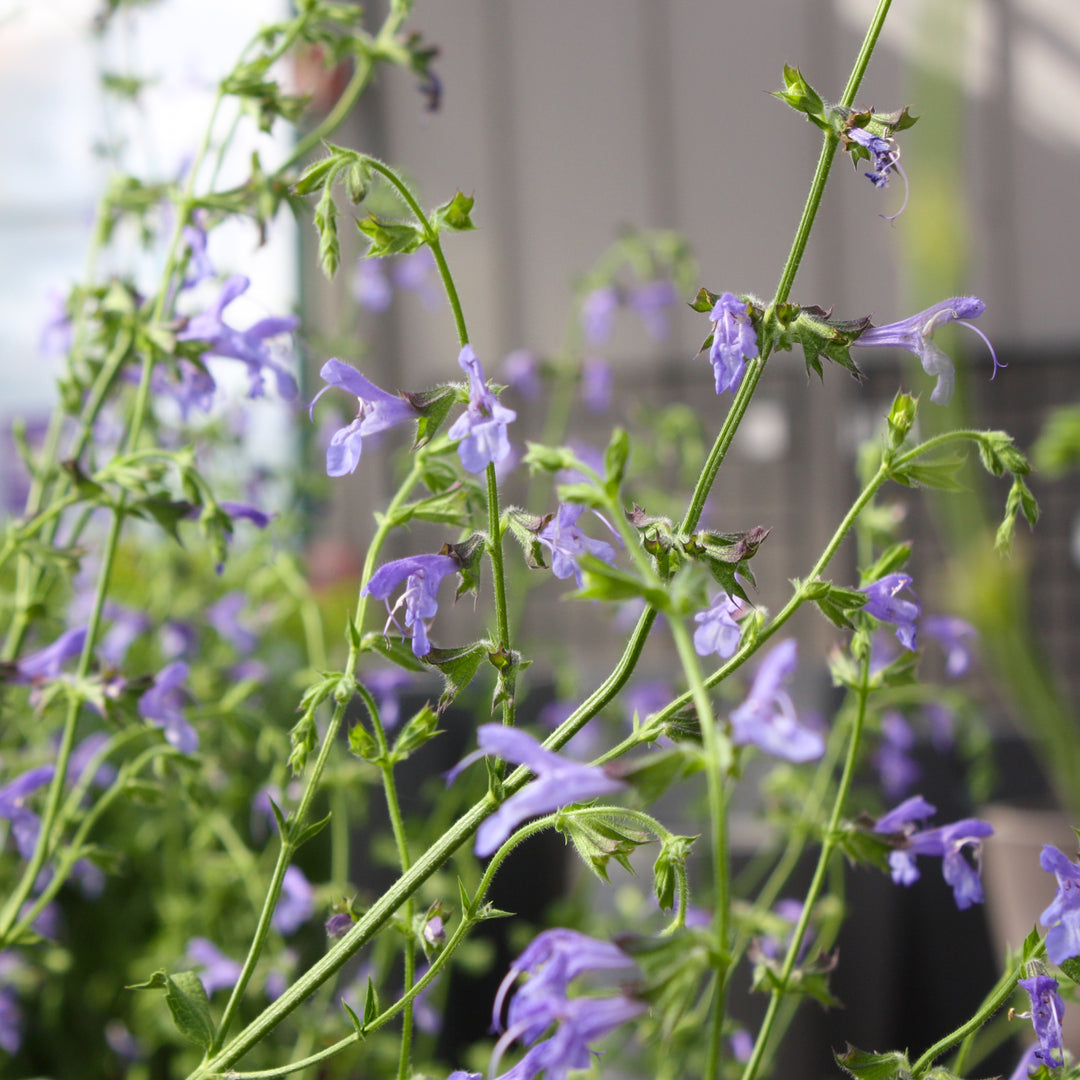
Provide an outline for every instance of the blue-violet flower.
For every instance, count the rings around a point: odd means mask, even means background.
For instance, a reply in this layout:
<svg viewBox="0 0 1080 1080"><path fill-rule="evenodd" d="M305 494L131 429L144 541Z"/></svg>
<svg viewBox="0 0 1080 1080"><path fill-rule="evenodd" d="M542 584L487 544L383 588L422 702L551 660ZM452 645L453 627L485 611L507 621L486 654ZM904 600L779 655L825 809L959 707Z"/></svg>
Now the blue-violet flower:
<svg viewBox="0 0 1080 1080"><path fill-rule="evenodd" d="M1061 1024L1064 1011L1064 1004L1058 992L1058 981L1047 975L1038 974L1031 978L1017 980L1019 984L1028 992L1031 1004L1031 1012L1019 1015L1031 1018L1038 1042L1034 1057L1051 1068L1058 1068L1064 1064L1064 1050Z"/></svg>
<svg viewBox="0 0 1080 1080"><path fill-rule="evenodd" d="M1045 845L1040 856L1040 865L1046 871L1054 874L1057 880L1057 891L1052 902L1039 917L1042 925L1049 927L1045 940L1047 957L1055 964L1060 965L1065 959L1080 956L1080 866L1070 860L1055 846Z"/></svg>
<svg viewBox="0 0 1080 1080"><path fill-rule="evenodd" d="M404 637L411 637L413 654L419 657L425 656L432 650L427 633L428 624L437 614L438 605L437 592L443 578L459 569L458 561L449 555L434 554L414 556L390 562L379 568L360 592L362 597L368 595L387 601L388 619L387 630L391 624L398 625ZM388 598L403 580L407 586L394 607L390 606ZM400 607L404 607L403 627L397 623L395 616Z"/></svg>
<svg viewBox="0 0 1080 1080"><path fill-rule="evenodd" d="M946 675L951 678L958 678L966 674L971 665L972 657L971 641L978 638L978 632L970 623L956 616L929 616L922 621L922 631L938 642L945 651L946 663Z"/></svg>
<svg viewBox="0 0 1080 1080"><path fill-rule="evenodd" d="M699 656L717 655L724 659L731 657L738 648L741 633L741 629L734 617L741 609L741 604L724 592L713 598L713 604L706 610L695 614L694 619L698 624L693 640L695 651Z"/></svg>
<svg viewBox="0 0 1080 1080"><path fill-rule="evenodd" d="M327 449L327 475L333 477L342 476L354 472L360 460L363 437L383 431L397 424L418 418L419 413L407 399L378 388L348 364L332 358L323 365L319 375L328 383L312 400L308 413L313 417L313 409L320 396L332 387L344 389L358 398L358 414L351 423L335 432Z"/></svg>
<svg viewBox="0 0 1080 1080"><path fill-rule="evenodd" d="M709 353L709 360L714 366L716 394L737 390L745 369L745 361L757 357L759 353L757 338L750 316L748 305L732 293L724 292L716 302L710 315L713 326L713 338Z"/></svg>
<svg viewBox="0 0 1080 1080"><path fill-rule="evenodd" d="M537 540L551 551L552 561L552 571L556 578L563 579L573 576L579 588L583 585L582 572L578 564L578 558L586 553L608 563L613 563L616 549L606 542L590 538L576 525L585 507L579 504L561 503L557 513L544 524L537 535Z"/></svg>
<svg viewBox="0 0 1080 1080"><path fill-rule="evenodd" d="M916 621L922 611L917 599L905 600L897 595L912 585L911 575L893 572L858 590L866 594L867 600L862 610L880 621L892 623L896 626L896 637L904 647L911 651L916 650Z"/></svg>
<svg viewBox="0 0 1080 1080"><path fill-rule="evenodd" d="M139 713L145 720L163 729L166 740L182 753L190 755L197 751L199 743L198 734L183 714L185 699L182 687L189 673L189 665L183 661L173 661L161 670L154 678L153 686L140 697L137 705Z"/></svg>
<svg viewBox="0 0 1080 1080"><path fill-rule="evenodd" d="M951 322L956 321L972 330L983 339L990 351L994 364L994 374L1002 366L988 338L968 321L981 315L986 305L977 296L948 298L904 320L878 327L872 326L863 332L852 343L855 347L900 347L917 355L926 373L937 377L937 382L929 399L936 404L948 405L954 389L955 375L952 361L931 339L935 330Z"/></svg>
<svg viewBox="0 0 1080 1080"><path fill-rule="evenodd" d="M482 366L471 347L467 345L459 352L458 365L469 375L470 395L466 410L446 432L450 440L461 440L458 450L463 467L468 471L475 473L483 471L488 464L497 464L511 452L506 429L507 424L516 419L516 412L502 405L487 387Z"/></svg>
<svg viewBox="0 0 1080 1080"><path fill-rule="evenodd" d="M789 638L773 648L758 668L748 696L730 715L733 741L737 744L754 744L768 753L792 762L803 762L818 759L824 751L824 740L820 734L800 724L793 703L784 686L794 672L797 662L797 643Z"/></svg>

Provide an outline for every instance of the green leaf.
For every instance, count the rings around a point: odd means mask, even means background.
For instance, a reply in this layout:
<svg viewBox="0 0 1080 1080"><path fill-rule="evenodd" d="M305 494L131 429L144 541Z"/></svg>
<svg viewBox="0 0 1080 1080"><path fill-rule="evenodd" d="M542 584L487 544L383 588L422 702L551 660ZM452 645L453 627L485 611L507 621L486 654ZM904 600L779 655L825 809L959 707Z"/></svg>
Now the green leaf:
<svg viewBox="0 0 1080 1080"><path fill-rule="evenodd" d="M363 635L360 645L362 651L376 651L386 659L409 671L420 673L427 671L428 667L412 653L411 646L408 641L400 638L389 639L380 632L376 631L371 631Z"/></svg>
<svg viewBox="0 0 1080 1080"><path fill-rule="evenodd" d="M1040 433L1032 449L1032 456L1037 468L1053 479L1080 466L1080 404L1072 404L1051 409L1047 415Z"/></svg>
<svg viewBox="0 0 1080 1080"><path fill-rule="evenodd" d="M630 449L629 437L625 429L617 426L613 431L605 452L604 464L605 486L608 495L613 498L617 496L623 480Z"/></svg>
<svg viewBox="0 0 1080 1080"><path fill-rule="evenodd" d="M166 1001L175 1024L183 1036L205 1050L213 1044L214 1028L207 995L197 974L193 970L166 977Z"/></svg>
<svg viewBox="0 0 1080 1080"><path fill-rule="evenodd" d="M371 976L369 975L365 999L363 1025L365 1028L373 1022L378 1016L380 1011L377 991L375 985Z"/></svg>
<svg viewBox="0 0 1080 1080"><path fill-rule="evenodd" d="M456 393L453 387L441 387L434 391L408 394L404 395L419 413L417 433L413 446L413 451L428 445L441 428L456 399Z"/></svg>
<svg viewBox="0 0 1080 1080"><path fill-rule="evenodd" d="M355 1012L343 998L339 1001L345 1010L354 1029L362 1041L365 1037L365 1033L364 1026Z"/></svg>
<svg viewBox="0 0 1080 1080"><path fill-rule="evenodd" d="M684 874L691 846L698 837L682 836L672 836L663 841L653 869L654 885L654 894L662 911L670 910L675 904L677 882L680 872Z"/></svg>
<svg viewBox="0 0 1080 1080"><path fill-rule="evenodd" d="M441 649L433 647L425 658L428 663L439 670L444 680L444 688L436 707L436 712L439 716L459 693L465 688L475 675L481 663L485 661L492 650L491 643L486 641L480 641L457 649Z"/></svg>
<svg viewBox="0 0 1080 1080"><path fill-rule="evenodd" d="M678 744L670 748L647 754L624 763L620 762L617 768L618 777L632 785L645 804L652 803L672 785L703 769L703 761L696 749Z"/></svg>
<svg viewBox="0 0 1080 1080"><path fill-rule="evenodd" d="M629 857L637 847L649 842L653 839L649 833L627 824L613 814L601 814L588 809L580 811L568 810L561 811L557 816L555 827L570 839L586 866L603 882L609 883L607 868L613 858L629 872L634 873Z"/></svg>
<svg viewBox="0 0 1080 1080"><path fill-rule="evenodd" d="M381 763L382 759L377 741L372 734L368 732L362 723L358 723L349 728L348 737L350 751L365 760L375 764Z"/></svg>
<svg viewBox="0 0 1080 1080"><path fill-rule="evenodd" d="M541 444L527 441L523 464L529 467L531 472L543 471L552 472L575 468L578 462L572 451L563 447L551 447Z"/></svg>
<svg viewBox="0 0 1080 1080"><path fill-rule="evenodd" d="M889 872L889 856L895 846L884 836L873 832L854 823L848 822L842 824L838 830L836 838L839 846L846 856L854 863L872 866L884 872Z"/></svg>
<svg viewBox="0 0 1080 1080"><path fill-rule="evenodd" d="M892 479L907 486L914 487L920 486L941 490L958 492L967 490L966 486L957 479L957 474L966 462L966 456L961 453L926 461L913 461L899 468L891 469L889 474Z"/></svg>
<svg viewBox="0 0 1080 1080"><path fill-rule="evenodd" d="M849 1044L844 1054L835 1054L836 1063L857 1080L911 1080L911 1068L906 1055L897 1051L881 1054L864 1052Z"/></svg>
<svg viewBox="0 0 1080 1080"><path fill-rule="evenodd" d="M701 287L696 295L694 300L689 304L692 310L701 313L710 313L713 309L716 303L719 298L719 294L715 294L704 287ZM703 346L703 349L698 351L703 351L706 346Z"/></svg>
<svg viewBox="0 0 1080 1080"><path fill-rule="evenodd" d="M474 203L474 199L458 192L452 200L436 209L432 216L432 223L437 230L444 227L459 231L475 229L470 217L470 213Z"/></svg>
<svg viewBox="0 0 1080 1080"><path fill-rule="evenodd" d="M611 566L592 555L586 554L578 557L578 565L582 572L583 587L570 595L580 598L620 602L629 598L641 597L649 604L661 611L667 611L670 605L668 592L661 587L647 585L629 573Z"/></svg>
<svg viewBox="0 0 1080 1080"><path fill-rule="evenodd" d="M396 763L404 760L415 750L440 733L438 729L438 715L426 704L402 728L394 744L390 757L391 763Z"/></svg>
<svg viewBox="0 0 1080 1080"><path fill-rule="evenodd" d="M843 629L852 629L853 625L849 617L849 613L862 607L867 602L866 594L858 590L836 586L826 582L815 582L814 587L822 585L826 586L823 593L815 588L816 595L811 597L825 616L837 627Z"/></svg>
<svg viewBox="0 0 1080 1080"><path fill-rule="evenodd" d="M422 230L414 224L397 222L382 221L370 214L367 218L357 221L357 225L360 231L370 239L370 245L364 256L372 258L394 254L405 254L415 251L424 244L425 240Z"/></svg>
<svg viewBox="0 0 1080 1080"><path fill-rule="evenodd" d="M310 824L295 835L290 837L290 841L293 847L298 849L315 837L318 833L322 831L331 820L331 813L327 813L323 818Z"/></svg>

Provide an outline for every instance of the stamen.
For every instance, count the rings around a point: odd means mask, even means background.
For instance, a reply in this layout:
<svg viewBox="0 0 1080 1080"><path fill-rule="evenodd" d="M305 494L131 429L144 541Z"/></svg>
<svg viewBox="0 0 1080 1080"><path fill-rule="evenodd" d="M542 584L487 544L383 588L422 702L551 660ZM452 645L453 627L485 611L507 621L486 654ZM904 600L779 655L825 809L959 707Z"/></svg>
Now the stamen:
<svg viewBox="0 0 1080 1080"><path fill-rule="evenodd" d="M956 320L957 324L965 326L976 333L984 342L991 353L994 365L994 369L991 378L992 381L995 377L999 367L1004 368L1008 366L1006 363L999 361L994 348L987 336L980 330L970 322L963 320Z"/></svg>

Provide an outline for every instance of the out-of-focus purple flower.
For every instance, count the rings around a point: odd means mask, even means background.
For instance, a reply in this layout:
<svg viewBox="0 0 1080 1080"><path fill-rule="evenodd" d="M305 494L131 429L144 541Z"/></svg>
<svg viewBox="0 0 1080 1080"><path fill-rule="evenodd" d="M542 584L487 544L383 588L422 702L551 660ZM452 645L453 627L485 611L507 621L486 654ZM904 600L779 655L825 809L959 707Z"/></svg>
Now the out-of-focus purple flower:
<svg viewBox="0 0 1080 1080"><path fill-rule="evenodd" d="M103 732L96 732L83 739L74 748L69 759L67 777L69 784L73 786L79 783L93 759L109 742L109 737ZM94 786L100 788L109 787L117 777L117 768L107 761L102 761L89 782Z"/></svg>
<svg viewBox="0 0 1080 1080"><path fill-rule="evenodd" d="M521 822L531 817L548 813L566 806L622 790L626 785L612 776L602 767L586 765L570 761L545 748L532 736L523 731L497 724L480 725L477 731L479 750L467 756L449 775L450 782L467 764L484 755L493 755L517 765L525 765L537 778L511 796L478 829L474 850L478 856L485 857L495 852Z"/></svg>
<svg viewBox="0 0 1080 1080"><path fill-rule="evenodd" d="M1010 1076L1008 1080L1028 1080L1032 1071L1040 1066L1040 1062L1037 1056L1039 1051L1039 1046L1037 1043L1029 1046L1022 1055L1014 1071Z"/></svg>
<svg viewBox="0 0 1080 1080"><path fill-rule="evenodd" d="M537 723L544 728L553 730L560 726L574 711L581 704L579 700L556 699L544 705L537 714Z"/></svg>
<svg viewBox="0 0 1080 1080"><path fill-rule="evenodd" d="M868 597L862 610L878 620L894 624L896 628L896 637L905 648L911 651L916 651L916 621L920 615L921 609L917 599L905 600L898 595L913 584L910 575L893 572L858 590Z"/></svg>
<svg viewBox="0 0 1080 1080"><path fill-rule="evenodd" d="M632 288L627 296L627 306L638 314L644 323L649 336L655 341L663 341L668 337L670 329L667 309L678 303L678 294L672 282L664 279L657 279Z"/></svg>
<svg viewBox="0 0 1080 1080"><path fill-rule="evenodd" d="M1030 1017L1039 1043L1033 1057L1052 1068L1061 1067L1064 1062L1064 1050L1061 1024L1064 1012L1064 1004L1058 992L1058 981L1047 975L1039 974L1031 978L1017 980L1018 984L1028 992L1031 1003L1031 1012L1017 1015Z"/></svg>
<svg viewBox="0 0 1080 1080"><path fill-rule="evenodd" d="M990 824L979 819L967 818L945 826L921 831L916 823L931 817L937 809L920 796L911 796L877 821L873 827L876 833L898 835L902 844L891 853L889 859L893 882L907 886L914 883L921 876L914 860L919 854L943 857L943 878L952 887L957 908L962 911L984 899L979 874L981 863L981 841L995 832ZM974 864L965 857L965 850L969 848Z"/></svg>
<svg viewBox="0 0 1080 1080"><path fill-rule="evenodd" d="M274 515L267 513L252 505L228 500L224 500L219 503L220 508L233 520L240 519L248 521L260 529L265 529L273 519Z"/></svg>
<svg viewBox="0 0 1080 1080"><path fill-rule="evenodd" d="M778 901L772 909L772 913L787 924L783 935L765 934L758 943L758 948L761 954L771 959L777 959L785 953L790 946L793 935L802 916L804 906L802 902L789 898ZM797 962L801 961L809 945L809 940L804 939L800 944L797 955Z"/></svg>
<svg viewBox="0 0 1080 1080"><path fill-rule="evenodd" d="M968 321L981 315L986 306L979 298L972 296L949 298L904 320L878 327L871 327L863 331L853 342L853 346L886 347L900 347L917 355L926 373L937 377L937 382L929 400L937 404L948 405L956 382L952 360L931 340L934 331L942 326L955 321L969 328L982 338L990 350L994 365L993 378L998 368L1003 366L985 334Z"/></svg>
<svg viewBox="0 0 1080 1080"><path fill-rule="evenodd" d="M470 396L466 410L447 431L448 438L461 441L458 450L462 465L467 471L475 473L483 471L488 464L497 464L511 452L506 429L507 424L516 419L516 413L502 405L487 387L482 366L471 347L466 344L459 353L458 364L469 376Z"/></svg>
<svg viewBox="0 0 1080 1080"><path fill-rule="evenodd" d="M241 654L250 653L255 647L258 640L256 635L239 621L240 611L246 606L247 598L243 592L236 590L226 594L208 608L206 614L208 624L217 632L220 637L227 641Z"/></svg>
<svg viewBox="0 0 1080 1080"><path fill-rule="evenodd" d="M1045 940L1047 957L1054 963L1060 965L1064 960L1080 955L1080 866L1070 860L1056 847L1047 844L1041 852L1040 865L1046 871L1054 874L1057 881L1057 891L1052 902L1039 917L1042 925L1049 927Z"/></svg>
<svg viewBox="0 0 1080 1080"><path fill-rule="evenodd" d="M613 380L611 365L601 357L589 357L583 362L580 393L582 402L591 413L605 413L611 405Z"/></svg>
<svg viewBox="0 0 1080 1080"><path fill-rule="evenodd" d="M714 367L716 394L737 390L743 376L746 360L755 358L759 351L756 333L754 329L747 304L732 293L724 292L716 302L710 315L710 320L713 324L713 338L708 358Z"/></svg>
<svg viewBox="0 0 1080 1080"><path fill-rule="evenodd" d="M646 680L628 687L623 696L623 706L630 719L637 715L642 720L666 707L673 699L674 695L669 684L663 680Z"/></svg>
<svg viewBox="0 0 1080 1080"><path fill-rule="evenodd" d="M215 275L216 271L208 256L207 247L208 236L200 217L195 217L192 224L185 226L182 231L182 240L190 253L188 263L188 271L183 283L185 288L190 288Z"/></svg>
<svg viewBox="0 0 1080 1080"><path fill-rule="evenodd" d="M297 931L314 913L314 890L301 870L296 865L291 865L286 869L282 882L281 893L271 921L272 926L284 936L289 936Z"/></svg>
<svg viewBox="0 0 1080 1080"><path fill-rule="evenodd" d="M197 751L199 743L198 734L183 714L185 695L182 687L189 673L189 665L183 661L174 661L162 669L154 678L153 686L140 697L138 704L139 714L146 720L163 729L167 741L182 753L190 755Z"/></svg>
<svg viewBox="0 0 1080 1080"><path fill-rule="evenodd" d="M929 616L922 621L921 627L924 633L939 643L945 651L946 661L946 674L951 678L958 678L966 674L970 668L972 659L971 643L978 638L978 632L971 624L964 620L953 616Z"/></svg>
<svg viewBox="0 0 1080 1080"><path fill-rule="evenodd" d="M420 414L405 397L389 393L377 387L349 365L332 358L323 365L319 375L328 383L312 400L309 410L312 420L314 405L323 394L332 387L340 388L358 397L358 414L352 422L334 433L327 449L327 475L333 477L342 476L354 472L360 460L363 437L373 435L401 423L416 419Z"/></svg>
<svg viewBox="0 0 1080 1080"><path fill-rule="evenodd" d="M748 1062L753 1052L754 1040L750 1033L744 1028L739 1027L731 1035L729 1043L733 1059L740 1063Z"/></svg>
<svg viewBox="0 0 1080 1080"><path fill-rule="evenodd" d="M503 1032L501 1017L505 996L521 974L530 974L530 979L519 988L508 1009L506 1030L513 1031L527 1044L540 1037L565 1002L569 985L575 978L588 971L636 972L637 966L633 959L612 943L595 939L572 929L554 928L540 933L513 963L500 985L493 1004L492 1028Z"/></svg>
<svg viewBox="0 0 1080 1080"><path fill-rule="evenodd" d="M583 298L580 314L582 330L587 343L592 346L599 346L605 344L611 336L614 326L614 318L619 306L619 295L617 290L612 284L592 290Z"/></svg>
<svg viewBox="0 0 1080 1080"><path fill-rule="evenodd" d="M0 789L0 818L10 822L12 836L21 858L28 861L33 855L40 827L39 816L24 805L27 797L40 788L51 782L56 771L52 763L30 769L16 777Z"/></svg>
<svg viewBox="0 0 1080 1080"><path fill-rule="evenodd" d="M357 262L352 281L352 296L361 307L374 313L381 313L388 309L392 301L393 292L391 284L386 275L380 259L361 258Z"/></svg>
<svg viewBox="0 0 1080 1080"><path fill-rule="evenodd" d="M465 1070L456 1070L449 1075L448 1080L482 1080L482 1073L472 1073Z"/></svg>
<svg viewBox="0 0 1080 1080"><path fill-rule="evenodd" d="M109 1047L119 1058L128 1063L132 1063L142 1060L145 1056L145 1051L139 1042L121 1020L114 1018L106 1023L104 1031L105 1039Z"/></svg>
<svg viewBox="0 0 1080 1080"><path fill-rule="evenodd" d="M298 319L293 316L263 318L245 330L239 330L224 322L224 310L250 287L249 278L237 274L225 282L215 303L207 310L190 318L184 328L177 335L177 341L197 340L208 343L204 354L240 360L248 369L250 384L248 397L262 397L264 370L274 374L279 395L286 400L292 400L298 394L294 377L272 357L269 341L282 334L292 332L298 326Z"/></svg>
<svg viewBox="0 0 1080 1080"><path fill-rule="evenodd" d="M793 703L784 686L794 673L797 663L797 643L789 638L772 649L758 668L748 696L731 714L732 736L736 744L753 744L770 754L796 763L814 760L824 753L824 740L820 734L800 724Z"/></svg>
<svg viewBox="0 0 1080 1080"><path fill-rule="evenodd" d="M590 538L576 525L585 507L578 504L561 503L557 513L544 524L537 535L537 540L551 551L552 571L556 578L563 579L573 576L579 588L583 587L583 576L577 561L581 555L589 554L607 563L614 563L615 549L606 542Z"/></svg>
<svg viewBox="0 0 1080 1080"><path fill-rule="evenodd" d="M433 255L429 247L423 246L415 251L398 257L392 264L391 273L394 283L397 287L417 294L428 309L435 309L441 304L442 292L437 277L437 266Z"/></svg>
<svg viewBox="0 0 1080 1080"><path fill-rule="evenodd" d="M508 386L514 390L527 400L535 400L543 390L540 375L540 357L529 349L516 349L509 353L503 361L503 376Z"/></svg>
<svg viewBox="0 0 1080 1080"><path fill-rule="evenodd" d="M0 1048L9 1055L15 1055L22 1045L23 1035L23 1017L15 988L10 982L12 972L20 965L13 950L0 951Z"/></svg>
<svg viewBox="0 0 1080 1080"><path fill-rule="evenodd" d="M724 593L719 593L707 610L697 613L694 617L698 625L693 638L695 652L702 657L714 654L726 659L732 656L738 647L741 633L741 629L734 617L741 609L741 603Z"/></svg>
<svg viewBox="0 0 1080 1080"><path fill-rule="evenodd" d="M894 138L885 138L871 133L862 128L852 127L846 131L847 138L867 149L872 159L872 170L864 173L878 189L888 187L891 172L895 170L903 179L905 187L905 195L901 208L893 215L883 215L888 221L898 217L906 207L908 201L909 187L906 175L899 163L900 155L899 145Z"/></svg>
<svg viewBox="0 0 1080 1080"><path fill-rule="evenodd" d="M86 639L87 628L83 626L65 631L49 645L18 660L14 666L14 671L7 679L12 683L37 685L60 678L64 663L81 655Z"/></svg>
<svg viewBox="0 0 1080 1080"><path fill-rule="evenodd" d="M235 985L241 971L241 964L225 956L209 939L202 937L194 937L188 941L185 954L185 962L198 970L199 977L208 996L221 989L228 989Z"/></svg>
<svg viewBox="0 0 1080 1080"><path fill-rule="evenodd" d="M895 710L889 710L883 714L881 723L882 741L874 759L885 795L891 800L902 797L914 784L922 773L919 766L909 755L915 744L914 732L901 713Z"/></svg>
<svg viewBox="0 0 1080 1080"><path fill-rule="evenodd" d="M101 641L99 648L100 655L111 666L119 668L123 663L129 648L140 637L148 631L151 625L151 619L144 613L107 601L104 608L104 614L112 620L112 625Z"/></svg>
<svg viewBox="0 0 1080 1080"><path fill-rule="evenodd" d="M379 713L381 723L385 731L392 731L400 721L401 713L400 692L410 685L411 679L403 669L396 667L385 667L366 673L362 676L363 682L375 700Z"/></svg>
<svg viewBox="0 0 1080 1080"><path fill-rule="evenodd" d="M581 463L587 466L600 476L604 476L605 468L605 459L604 452L599 448L591 444L574 439L569 439L566 444L567 448L571 450ZM564 468L555 473L554 478L556 484L562 484L585 483L589 482L585 473L575 468Z"/></svg>
<svg viewBox="0 0 1080 1080"><path fill-rule="evenodd" d="M352 917L346 912L339 912L330 916L327 920L325 926L326 934L331 940L335 940L343 936L352 927L353 923Z"/></svg>
<svg viewBox="0 0 1080 1080"><path fill-rule="evenodd" d="M198 634L194 626L185 621L169 619L162 624L159 633L159 642L163 655L168 659L180 659L192 656L198 647Z"/></svg>
<svg viewBox="0 0 1080 1080"><path fill-rule="evenodd" d="M413 654L419 657L427 656L431 648L427 633L428 625L437 613L438 605L437 592L443 578L459 570L458 561L449 555L434 554L414 556L390 562L379 568L361 591L361 596L369 595L385 601L389 615L387 630L391 623L398 626L404 637L411 637ZM388 597L405 580L405 590L394 606L390 606ZM396 620L396 612L404 606L403 628Z"/></svg>
<svg viewBox="0 0 1080 1080"><path fill-rule="evenodd" d="M931 702L924 707L923 714L927 722L933 747L939 752L945 752L952 748L955 741L954 737L955 715L952 709L939 702Z"/></svg>
<svg viewBox="0 0 1080 1080"><path fill-rule="evenodd" d="M51 358L61 358L67 355L71 348L73 333L73 325L68 309L66 295L55 289L50 289L46 296L48 312L46 318L41 327L39 339L39 350L43 356Z"/></svg>

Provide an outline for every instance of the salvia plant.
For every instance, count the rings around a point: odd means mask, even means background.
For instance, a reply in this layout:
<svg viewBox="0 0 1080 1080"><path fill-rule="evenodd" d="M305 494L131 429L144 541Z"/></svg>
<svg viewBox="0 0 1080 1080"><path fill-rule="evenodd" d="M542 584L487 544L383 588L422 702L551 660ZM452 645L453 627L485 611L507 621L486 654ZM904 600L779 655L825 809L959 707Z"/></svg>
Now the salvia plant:
<svg viewBox="0 0 1080 1080"><path fill-rule="evenodd" d="M964 678L975 633L949 612L925 613L886 496L891 485L952 490L967 449L1008 486L997 545L1008 550L1017 516L1036 521L1025 457L1004 431L951 430L920 440L917 415L953 394L953 363L934 335L952 321L979 332L980 298L954 296L888 326L791 299L830 169L842 154L879 189L891 218L909 201L900 153L914 117L860 108L857 95L890 3L881 1L839 100L830 104L790 65L775 96L821 130L821 152L796 236L771 299L701 286L687 242L669 232L627 232L581 279L565 348L551 358L516 352L501 366L470 336L450 257L483 209L455 191L429 210L398 167L333 140L340 123L381 68L405 68L437 108L436 50L408 27L409 0L394 0L374 31L351 2L300 0L291 19L261 29L220 88L204 141L179 181L116 177L98 208L87 274L58 308L47 336L64 358L57 409L45 425L17 424L11 434L25 479L0 541L2 732L0 736L0 1042L6 1075L173 1077L565 1077L571 1074L754 1079L768 1073L802 999L833 1006L829 974L859 957L837 955L845 864L865 864L903 889L928 874L969 918L984 900L979 857L993 830L977 817L946 821L918 790L912 724L927 719L936 746L966 737ZM802 567L777 612L755 603L754 557L770 532L705 507L765 370L802 353L808 373L836 364L858 378L864 348L908 349L933 380L929 404L901 390L860 462L859 492L814 564ZM252 287L243 267L217 266L208 239L222 223L244 218L265 235L287 211L314 222L323 272L340 272L340 229L357 227L367 246L352 283L357 302L376 313L402 288L449 307L456 328L435 387L378 386L355 363L323 354L318 384L303 395L294 349L306 329L283 311L244 326L230 306ZM1034 1026L1016 1076L1079 1075L1062 1040L1063 1001L1080 972L1080 864L1049 846L1041 859L1059 889L1040 921L968 1020L927 1047L836 1049L836 1067L862 1080L963 1077L979 1065L983 1025L1007 1006ZM620 319L659 339L678 309L698 321L717 396L709 445L682 404L606 432L602 451L567 439L567 416L583 407L602 428L612 377L598 354ZM365 466L380 440L402 451L397 492L374 512L372 538L340 621L341 588L313 588L305 561L302 507ZM573 605L610 606L623 651L605 679L548 708L546 727L531 704L559 628L526 634L521 616L531 588L551 575ZM352 67L337 96L273 169L254 156L246 183L217 184L236 131L293 123L306 105L277 82L278 61L300 49ZM266 395L305 406L324 437L308 466L276 482L244 468L242 427L221 400L231 370L250 399ZM492 894L514 850L545 830L590 872L536 926L499 907ZM751 873L734 873L730 807L751 786L769 829ZM98 272L102 253L131 226L161 258L156 285ZM440 1041L466 977L488 972L484 1028L471 1046ZM832 716L811 717L791 696L796 671L826 664L838 696ZM809 606L835 628L829 658L800 653L787 624ZM634 679L644 649L661 637L680 665L667 687ZM732 986L748 975L763 1007L752 1025L731 1017ZM631 871L643 885L638 908L593 900ZM455 748L449 773L424 777L437 736ZM476 606L471 638L446 609L467 594ZM514 430L524 415L545 417L542 439L524 444ZM837 570L835 556L849 534L856 538L858 571ZM941 686L918 677L922 649L945 671ZM673 805L692 830L664 824Z"/></svg>

